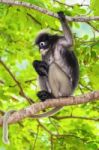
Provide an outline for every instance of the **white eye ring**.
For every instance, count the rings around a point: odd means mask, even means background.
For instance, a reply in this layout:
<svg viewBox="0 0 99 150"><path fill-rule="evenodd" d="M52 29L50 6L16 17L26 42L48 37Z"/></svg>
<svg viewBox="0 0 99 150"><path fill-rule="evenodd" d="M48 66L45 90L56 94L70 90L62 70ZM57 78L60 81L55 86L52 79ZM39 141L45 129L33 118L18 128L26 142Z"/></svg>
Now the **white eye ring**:
<svg viewBox="0 0 99 150"><path fill-rule="evenodd" d="M40 42L40 46L45 46L45 42Z"/></svg>

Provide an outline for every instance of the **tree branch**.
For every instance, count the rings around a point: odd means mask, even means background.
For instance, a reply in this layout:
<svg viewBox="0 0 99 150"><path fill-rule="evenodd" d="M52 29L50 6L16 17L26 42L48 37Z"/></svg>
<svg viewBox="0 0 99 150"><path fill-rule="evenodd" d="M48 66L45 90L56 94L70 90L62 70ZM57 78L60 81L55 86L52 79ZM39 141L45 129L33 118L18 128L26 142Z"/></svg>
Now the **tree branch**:
<svg viewBox="0 0 99 150"><path fill-rule="evenodd" d="M26 99L29 103L30 104L34 103L33 102L33 100L27 96L24 92L22 87L20 83L13 74L3 61L2 61L0 57L0 64L2 64L2 65L12 78L19 88L20 90L20 95Z"/></svg>
<svg viewBox="0 0 99 150"><path fill-rule="evenodd" d="M76 97L62 98L58 99L54 99L48 100L44 102L41 102L33 104L30 106L24 109L22 109L18 111L13 113L9 118L8 123L14 123L19 121L27 117L31 117L35 114L47 108L49 108L61 106L65 106L74 105L81 104L97 100L99 99L99 91L96 91L88 93L87 94ZM1 117L0 120L0 125L2 125L3 119L3 117Z"/></svg>
<svg viewBox="0 0 99 150"><path fill-rule="evenodd" d="M10 5L23 6L24 7L33 9L38 11L42 13L53 17L58 18L58 15L52 12L40 7L30 3L18 1L17 0L13 1L15 0L0 0L0 3L9 4ZM68 21L81 22L86 22L94 20L99 20L99 16L95 16L89 17L82 16L72 17L66 16L66 18Z"/></svg>
<svg viewBox="0 0 99 150"><path fill-rule="evenodd" d="M99 32L99 30L89 22L87 22L88 25L92 27L95 31Z"/></svg>

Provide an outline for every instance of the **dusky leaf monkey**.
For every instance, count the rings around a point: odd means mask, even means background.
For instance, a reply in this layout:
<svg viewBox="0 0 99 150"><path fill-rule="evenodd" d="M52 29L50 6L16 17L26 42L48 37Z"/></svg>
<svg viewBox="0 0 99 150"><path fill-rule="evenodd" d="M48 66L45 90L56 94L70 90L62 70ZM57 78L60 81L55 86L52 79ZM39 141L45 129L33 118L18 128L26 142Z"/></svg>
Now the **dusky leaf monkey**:
<svg viewBox="0 0 99 150"><path fill-rule="evenodd" d="M73 48L73 38L72 33L69 27L68 22L65 18L65 16L63 12L58 12L58 16L63 30L64 35L61 36L57 35L52 35L48 33L40 33L37 37L35 43L39 48L39 50L41 54L42 60L36 60L33 62L33 66L38 74L39 76L39 84L41 89L42 90L38 92L37 95L41 101L45 101L47 99L57 98L64 97L68 97L73 94L74 91L77 86L79 77L79 67L78 63L77 58L74 53ZM34 115L33 118L38 118L50 116L56 113L62 107L56 107L50 111L39 115Z"/></svg>

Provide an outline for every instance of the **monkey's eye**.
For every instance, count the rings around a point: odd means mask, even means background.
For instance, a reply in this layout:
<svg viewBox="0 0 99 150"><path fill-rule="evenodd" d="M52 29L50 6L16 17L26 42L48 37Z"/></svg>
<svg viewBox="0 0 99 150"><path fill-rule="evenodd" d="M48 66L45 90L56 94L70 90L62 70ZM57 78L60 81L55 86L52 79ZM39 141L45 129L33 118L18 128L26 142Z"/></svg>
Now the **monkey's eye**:
<svg viewBox="0 0 99 150"><path fill-rule="evenodd" d="M46 44L46 42L40 42L40 46L45 46Z"/></svg>

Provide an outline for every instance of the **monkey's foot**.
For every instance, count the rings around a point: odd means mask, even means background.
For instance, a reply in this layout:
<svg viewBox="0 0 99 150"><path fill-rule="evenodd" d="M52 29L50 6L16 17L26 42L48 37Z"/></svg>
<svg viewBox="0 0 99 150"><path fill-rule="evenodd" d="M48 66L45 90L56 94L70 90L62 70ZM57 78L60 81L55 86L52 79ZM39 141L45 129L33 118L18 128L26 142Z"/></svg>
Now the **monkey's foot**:
<svg viewBox="0 0 99 150"><path fill-rule="evenodd" d="M37 95L41 101L45 101L46 99L50 99L55 97L50 93L46 91L39 91L37 94Z"/></svg>

